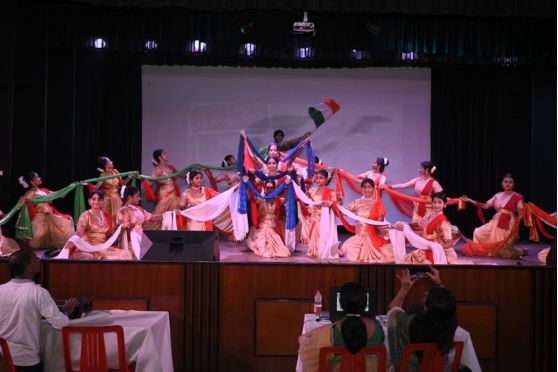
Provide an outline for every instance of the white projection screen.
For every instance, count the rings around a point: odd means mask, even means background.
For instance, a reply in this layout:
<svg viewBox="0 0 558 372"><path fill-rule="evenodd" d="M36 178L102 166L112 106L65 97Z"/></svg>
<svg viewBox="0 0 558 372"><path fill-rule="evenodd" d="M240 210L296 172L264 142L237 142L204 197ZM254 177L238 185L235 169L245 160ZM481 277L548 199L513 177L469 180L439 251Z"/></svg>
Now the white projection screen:
<svg viewBox="0 0 558 372"><path fill-rule="evenodd" d="M283 129L288 140L315 128L307 112L308 108L330 98L336 100L341 107L340 111L322 125L311 137L316 153L325 164L335 166L356 174L369 170L375 157L388 157L391 164L384 170L389 183L405 182L417 176L419 161L430 160L430 69L424 68L301 69L226 67L163 66L143 66L142 93L142 173L151 174L151 158L154 148L164 148L169 156L169 162L179 169L193 163L220 165L226 154L237 154L239 131L243 128L258 147L262 147L272 141L274 129ZM385 202L389 220L394 221L402 218L387 196ZM358 196L345 187L347 193L345 205Z"/></svg>

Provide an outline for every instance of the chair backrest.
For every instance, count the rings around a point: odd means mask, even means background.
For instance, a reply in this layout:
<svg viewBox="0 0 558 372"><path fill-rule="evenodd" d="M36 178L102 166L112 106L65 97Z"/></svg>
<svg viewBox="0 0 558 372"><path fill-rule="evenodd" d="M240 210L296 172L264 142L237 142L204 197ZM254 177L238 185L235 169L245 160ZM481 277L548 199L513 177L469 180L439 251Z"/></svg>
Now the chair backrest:
<svg viewBox="0 0 558 372"><path fill-rule="evenodd" d="M386 371L387 350L386 350L385 346L368 346L363 348L353 355L344 347L339 347L332 346L330 347L323 347L320 349L319 362L319 372L324 372L328 371L328 356L331 355L340 356L339 372L358 372L366 370L366 366L365 355L377 355L377 371L379 372Z"/></svg>
<svg viewBox="0 0 558 372"><path fill-rule="evenodd" d="M417 352L422 352L420 363L420 372L444 372L445 370L444 356L437 348L436 343L413 343L407 345L404 349L400 367L400 372L407 372L409 368L409 365L412 353ZM455 352L455 356L451 368L451 372L458 372L464 345L462 341L454 342Z"/></svg>
<svg viewBox="0 0 558 372"><path fill-rule="evenodd" d="M11 355L9 347L7 342L4 338L0 338L0 346L2 353L3 358L6 372L16 372L16 371Z"/></svg>
<svg viewBox="0 0 558 372"><path fill-rule="evenodd" d="M81 334L80 372L97 371L108 371L108 364L107 360L104 336L107 333L116 333L119 363L119 371L127 372L128 370L123 328L117 324L110 326L85 326L81 327L67 326L62 329L64 357L65 370L68 372L73 371L70 340L72 334Z"/></svg>

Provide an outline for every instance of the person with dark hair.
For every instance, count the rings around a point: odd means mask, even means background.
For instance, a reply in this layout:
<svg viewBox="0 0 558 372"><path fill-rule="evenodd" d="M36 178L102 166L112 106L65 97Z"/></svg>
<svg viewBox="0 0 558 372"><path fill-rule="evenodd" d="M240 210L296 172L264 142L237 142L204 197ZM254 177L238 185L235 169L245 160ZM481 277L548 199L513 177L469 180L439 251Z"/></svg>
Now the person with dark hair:
<svg viewBox="0 0 558 372"><path fill-rule="evenodd" d="M187 173L186 179L190 187L182 193L182 194L179 204L180 209L185 209L190 208L210 199L217 195L219 193L208 187L203 187L203 174L198 170L192 170ZM188 218L182 229L196 231L212 231L214 230L212 221L198 221Z"/></svg>
<svg viewBox="0 0 558 372"><path fill-rule="evenodd" d="M155 192L156 196L155 205L153 212L155 214L162 214L167 211L172 211L179 208L180 204L180 190L176 182L176 178L168 178L156 181L155 180L157 186ZM155 166L151 174L152 177L165 177L177 172L177 169L172 165L168 163L168 154L162 149L158 149L153 152L153 157L152 162ZM148 229L161 229L161 221L152 220L147 222L145 227Z"/></svg>
<svg viewBox="0 0 558 372"><path fill-rule="evenodd" d="M228 188L229 189L238 185L240 181L240 177L237 173L236 169L231 170L227 170L220 173L215 179L216 183L224 181L227 182ZM230 154L225 156L224 160L221 165L222 167L226 167L237 164L237 161L234 155Z"/></svg>
<svg viewBox="0 0 558 372"><path fill-rule="evenodd" d="M127 185L132 177L130 174L126 179L122 180L121 178L115 178L103 181L99 181L95 186L96 189L100 189L105 195L105 210L110 213L114 222L116 218L118 211L122 205L121 199L119 193L119 189L121 185ZM100 173L99 177L111 176L120 173L114 167L113 163L107 156L100 156L97 160L97 169Z"/></svg>
<svg viewBox="0 0 558 372"><path fill-rule="evenodd" d="M74 227L72 217L58 212L55 208L50 205L50 202L34 203L30 201L31 198L51 195L51 191L45 188L40 188L42 181L41 177L35 172L30 172L24 176L19 177L19 182L24 189L30 189L23 195L23 200L28 204L32 230L32 238L27 242L30 248L35 249L41 249L62 248L67 240L74 234ZM18 221L17 225L21 224Z"/></svg>
<svg viewBox="0 0 558 372"><path fill-rule="evenodd" d="M462 249L463 254L470 256L481 256L509 258L516 259L527 253L522 250L513 247L519 236L518 229L519 227L516 222L523 209L523 196L514 191L515 181L512 174L506 173L503 177L501 184L503 191L496 194L485 203L475 201L465 195L461 197L462 201L471 203L478 208L487 209L494 208L496 212L490 221L474 230L473 241L465 244Z"/></svg>
<svg viewBox="0 0 558 372"><path fill-rule="evenodd" d="M434 192L442 192L443 188L436 179L431 176L435 172L436 167L432 161L424 161L420 163L419 170L419 174L420 176L413 179L406 183L390 185L389 188L396 189L401 189L414 187L417 197L424 199L429 199L431 194ZM415 207L412 213L412 222L418 224L430 211L431 207L427 204L414 202Z"/></svg>
<svg viewBox="0 0 558 372"><path fill-rule="evenodd" d="M384 239L386 232L384 227L373 226L357 221L355 228L355 235L344 241L340 250L340 255L345 255L351 261L373 263L393 263L395 260L393 248L389 240ZM366 178L361 182L361 188L363 196L359 199L353 201L346 209L356 214L360 217L380 221L384 219L385 211L382 201L374 198L375 184L372 179ZM394 228L396 226L389 226Z"/></svg>
<svg viewBox="0 0 558 372"><path fill-rule="evenodd" d="M85 242L93 246L104 244L107 240L115 231L115 225L110 214L104 210L104 193L98 190L94 190L89 196L88 201L90 209L82 213L78 220L76 231L76 235ZM112 246L102 250L94 252L90 252L82 251L72 243L68 242L67 247L69 250L69 258L74 259L82 259L86 260L95 259L133 259L132 254L130 250L122 249Z"/></svg>
<svg viewBox="0 0 558 372"><path fill-rule="evenodd" d="M458 327L455 298L449 290L443 287L438 271L431 266L431 272L426 272L434 285L425 295L423 306L424 311L418 314L411 314L402 309L403 304L416 279L412 279L408 269L403 269L402 275L397 275L401 285L400 289L389 305L388 320L388 338L390 358L395 371L399 371L403 350L410 343L436 343L438 349L444 356L447 365L449 368L448 354L453 345L455 332ZM415 354L411 356L409 371L419 371L420 361Z"/></svg>
<svg viewBox="0 0 558 372"><path fill-rule="evenodd" d="M285 142L285 133L280 129L276 129L273 134L273 141L276 145L278 150L284 152L289 150L295 147L299 142L304 140L309 137L313 133L308 131L301 136L290 140ZM269 154L268 152L268 156L272 156Z"/></svg>
<svg viewBox="0 0 558 372"><path fill-rule="evenodd" d="M432 211L423 218L417 227L417 231L419 235L428 240L438 243L443 247L447 260L448 264L470 264L473 262L467 261L459 260L455 251L454 246L461 236L457 227L451 225L443 211L447 203L447 196L442 192L432 194ZM426 250L417 249L405 256L405 262L417 264L424 263L433 264L433 258L430 252Z"/></svg>
<svg viewBox="0 0 558 372"><path fill-rule="evenodd" d="M264 199L257 197L252 197L251 201L257 205L257 226L251 226L246 244L256 255L268 258L274 258L287 257L291 256L291 252L282 239L282 227L279 221L279 217L284 201L279 196L272 199ZM263 194L268 195L274 192L276 188L276 182L270 179L263 182ZM248 183L248 177L244 176L243 181ZM287 177L286 183L291 183L290 178Z"/></svg>
<svg viewBox="0 0 558 372"><path fill-rule="evenodd" d="M338 200L336 193L331 188L327 187L329 180L329 173L325 170L319 170L314 177L314 182L316 186L307 191L307 195L314 201L322 201L322 206L330 207ZM319 251L320 232L321 210L321 206L311 206L312 216L307 220L310 226L309 231L307 255L311 257L318 257Z"/></svg>
<svg viewBox="0 0 558 372"><path fill-rule="evenodd" d="M21 249L11 254L8 262L12 279L7 283L0 285L0 337L6 338L17 371L38 372L43 370L40 358L40 332L42 317L54 328L59 329L69 324L69 318L59 310L48 291L33 282L40 269L40 261L31 249ZM73 297L63 305L64 312L68 314L73 311L77 302Z"/></svg>
<svg viewBox="0 0 558 372"><path fill-rule="evenodd" d="M339 302L345 314L344 318L332 324L317 328L299 337L299 354L305 371L318 371L318 366L319 352L322 347L333 346L339 346L346 347L350 353L355 354L361 349L366 346L379 346L384 344L385 336L381 325L377 319L370 319L362 315L367 305L367 292L363 287L356 283L345 283L341 289ZM366 357L367 370L373 370L374 357Z"/></svg>
<svg viewBox="0 0 558 372"><path fill-rule="evenodd" d="M389 165L389 161L388 158L382 158L378 157L373 161L371 170L363 173L357 176L358 179L363 180L367 178L374 180L375 187L378 187L380 185L385 184L386 180L386 176L384 175L384 171L385 167Z"/></svg>
<svg viewBox="0 0 558 372"><path fill-rule="evenodd" d="M162 215L153 215L138 205L140 204L141 198L140 190L133 186L122 186L121 192L123 205L118 211L116 223L122 226L127 231L123 234L122 239L127 239L127 246L131 245L129 230L135 230L141 238L143 230L143 225L148 221L153 219L161 221L163 217ZM123 244L120 245L122 248Z"/></svg>

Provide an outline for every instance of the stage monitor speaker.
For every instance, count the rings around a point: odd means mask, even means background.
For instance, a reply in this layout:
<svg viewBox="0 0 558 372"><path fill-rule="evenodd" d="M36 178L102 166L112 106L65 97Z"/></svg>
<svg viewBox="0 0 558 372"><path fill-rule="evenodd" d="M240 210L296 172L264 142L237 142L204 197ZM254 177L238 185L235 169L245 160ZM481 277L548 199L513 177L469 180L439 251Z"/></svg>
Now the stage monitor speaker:
<svg viewBox="0 0 558 372"><path fill-rule="evenodd" d="M148 251L143 255L142 261L188 262L198 262L219 261L220 257L219 241L217 233L212 231L172 231L150 230L144 230L144 234L151 240L152 244Z"/></svg>

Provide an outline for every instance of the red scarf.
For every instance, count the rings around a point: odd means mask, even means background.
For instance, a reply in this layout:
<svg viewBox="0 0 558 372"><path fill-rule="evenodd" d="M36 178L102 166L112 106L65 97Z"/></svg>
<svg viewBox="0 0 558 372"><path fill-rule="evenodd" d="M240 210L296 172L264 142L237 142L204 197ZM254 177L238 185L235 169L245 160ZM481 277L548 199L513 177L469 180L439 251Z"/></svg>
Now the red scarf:
<svg viewBox="0 0 558 372"><path fill-rule="evenodd" d="M518 202L522 199L522 195L514 192L506 204L506 205L502 208L515 213L517 210L517 206ZM507 213L500 213L498 220L497 227L504 229L509 229L511 221L511 215Z"/></svg>
<svg viewBox="0 0 558 372"><path fill-rule="evenodd" d="M433 187L433 183L436 181L434 178L430 178L425 185L420 193L421 196L429 196L431 193ZM421 217L425 217L426 208L426 204L424 203L418 203L417 210L417 215Z"/></svg>

